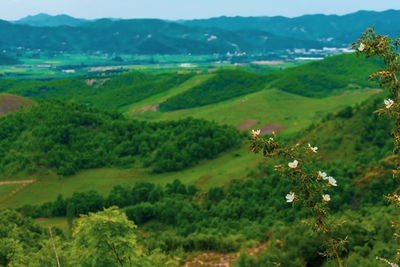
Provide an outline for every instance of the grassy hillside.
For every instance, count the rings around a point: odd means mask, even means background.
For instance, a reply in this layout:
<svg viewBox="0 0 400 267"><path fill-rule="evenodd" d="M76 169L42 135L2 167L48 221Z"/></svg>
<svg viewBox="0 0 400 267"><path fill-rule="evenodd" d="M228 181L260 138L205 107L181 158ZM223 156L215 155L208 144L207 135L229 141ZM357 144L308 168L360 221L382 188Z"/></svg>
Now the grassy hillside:
<svg viewBox="0 0 400 267"><path fill-rule="evenodd" d="M364 72L374 70L380 63L377 61L367 60L363 58L356 58L354 54L331 57L319 62L314 62L291 68L281 71L277 71L263 75L244 71L236 69L232 70L224 70L216 72L211 79L177 94L167 96L154 101L159 96L154 96L148 103L145 98L140 104L142 107L153 106L158 103L157 108L162 111L171 111L207 105L219 102L265 89L276 88L293 93L310 97L322 97L330 95L339 94L346 90L352 90L374 85L365 78ZM357 71L351 71L352 66Z"/></svg>
<svg viewBox="0 0 400 267"><path fill-rule="evenodd" d="M325 97L330 95L339 94L346 90L355 90L374 85L366 78L365 73L373 72L380 64L380 62L363 58L358 58L353 54L346 54L327 58L325 60L314 62L291 68L262 75L238 70L225 70L216 72L214 77L206 82L196 86L186 91L169 98L164 102L160 104L160 111L170 111L198 107L220 102L240 96L248 94L265 89L274 88L300 95L310 97Z"/></svg>
<svg viewBox="0 0 400 267"><path fill-rule="evenodd" d="M382 165L391 164L389 158L385 160L392 152L392 140L388 132L389 125L384 118L378 118L372 112L383 106L383 95L374 96L374 91L364 94L357 94L321 99L311 99L272 90L264 92L275 92L274 100L282 99L273 105L256 105L251 101L249 106L259 106L258 114L268 114L265 110L273 110L283 106L289 106L293 108L286 113L275 112L269 115L272 122L272 118L292 115L291 121L292 125L281 134L289 135L307 127L311 121L316 122L300 135L302 141L306 143L310 142L319 147L319 153L327 165L323 168L331 170L332 175L338 176L350 183L355 180L360 182L362 194L366 194L371 186L376 186L375 182L371 185L372 179L382 179L387 183L394 180L385 180L387 176L385 171L382 172ZM14 207L19 207L25 204L38 204L55 199L59 193L67 197L71 196L75 192L93 189L102 194L107 194L113 185L122 185L131 186L138 182L148 182L164 185L171 182L175 179L180 179L183 183L196 186L204 190L217 185L221 186L233 179L242 179L246 177L256 169L261 159L255 155L247 153L247 144L242 147L225 152L211 161L203 160L197 165L178 172L159 174L152 174L142 168L129 168L123 169L113 168L85 170L63 179L49 176L43 176L36 182L27 186L14 196L3 201L0 205ZM347 106L366 98L368 102L351 107ZM223 114L222 111L209 110L208 117L212 114ZM323 108L325 112L313 113L317 107ZM262 100L259 93L254 94L254 99ZM238 109L237 114L243 113L246 109ZM390 183L386 185L382 184L382 188L391 187ZM264 124L260 122L254 128L258 128ZM367 196L365 201L370 201L371 196ZM300 113L304 116L293 116ZM228 119L220 119L226 123ZM194 109L193 116L198 110ZM239 124L241 119L236 119Z"/></svg>
<svg viewBox="0 0 400 267"><path fill-rule="evenodd" d="M388 119L379 116L374 112L380 108L384 108L383 95L381 94L369 99L360 105L353 107L349 106L337 112L331 113L324 117L323 122L313 125L304 138L312 141L316 144L323 144L324 148L321 152L325 159L329 161L334 161L338 159L345 161L350 161L358 162L358 165L362 165L375 164L393 154L393 138L390 133L391 125Z"/></svg>
<svg viewBox="0 0 400 267"><path fill-rule="evenodd" d="M171 111L197 107L225 101L265 89L275 88L292 93L309 97L323 97L341 94L345 91L359 90L367 86L373 86L362 73L370 72L379 65L379 62L356 57L352 53L328 58L322 61L310 63L265 74L260 74L244 71L240 69L222 70L216 72L211 75L171 72L154 73L141 71L135 71L120 75L98 76L93 75L85 77L44 81L40 81L4 79L0 80L0 91L6 92L32 98L36 100L53 98L66 99L88 104L103 109L124 111L136 107L143 108L140 112L148 109L152 110ZM183 83L192 77L198 83ZM203 77L210 77L204 80Z"/></svg>
<svg viewBox="0 0 400 267"><path fill-rule="evenodd" d="M368 59L361 57L357 58L354 54L345 54L337 56L329 57L321 61L313 62L271 74L270 75L276 77L269 86L300 95L311 97L321 97L337 93L345 89L352 90L374 85L368 81L367 73L371 73L381 65L380 61Z"/></svg>
<svg viewBox="0 0 400 267"><path fill-rule="evenodd" d="M183 83L160 93L151 96L147 98L132 104L119 109L123 112L140 112L142 113L150 109L157 110L160 103L162 103L168 99L175 96L180 94L194 87L204 83L214 76L214 74L198 74L189 79Z"/></svg>
<svg viewBox="0 0 400 267"><path fill-rule="evenodd" d="M319 121L326 113L335 111L348 105L352 105L366 99L377 92L375 89L357 90L346 92L339 96L333 96L322 98L310 98L301 96L278 90L272 89L270 90L265 90L219 103L206 106L171 112L164 112L149 110L142 112L137 109L126 113L130 117L153 121L173 120L190 116L196 118L202 118L215 121L219 123L225 123L236 127L244 121L250 119L259 121L251 128L260 128L265 125L273 123L282 125L286 127L285 133L293 133L306 127L311 123Z"/></svg>
<svg viewBox="0 0 400 267"><path fill-rule="evenodd" d="M0 200L0 207L11 207L16 208L26 204L41 204L48 201L53 201L60 194L66 197L72 196L73 192L82 192L91 189L98 191L102 195L108 194L113 186L121 185L126 186L132 186L137 183L142 182L148 182L156 184L165 185L173 182L176 178L189 185L195 185L200 189L205 190L215 186L222 186L230 180L241 179L248 176L251 171L255 169L260 161L254 154L248 154L247 143L241 147L236 149L232 149L217 156L212 160L202 160L196 165L177 172L169 172L160 174L150 173L146 169L138 167L130 168L108 168L84 170L70 176L62 178L52 175L35 175L36 182L29 184L16 194L3 200ZM3 195L11 193L17 186L4 188L0 186L3 191ZM26 179L26 176L20 175L11 178L17 180ZM0 181L5 180L10 180L10 178L0 177Z"/></svg>
<svg viewBox="0 0 400 267"><path fill-rule="evenodd" d="M160 104L160 111L170 111L189 108L206 105L219 102L239 96L244 95L261 90L266 86L266 80L263 75L237 70L222 70L215 73L215 76L203 83L194 87L189 90L175 96L169 98L164 102Z"/></svg>

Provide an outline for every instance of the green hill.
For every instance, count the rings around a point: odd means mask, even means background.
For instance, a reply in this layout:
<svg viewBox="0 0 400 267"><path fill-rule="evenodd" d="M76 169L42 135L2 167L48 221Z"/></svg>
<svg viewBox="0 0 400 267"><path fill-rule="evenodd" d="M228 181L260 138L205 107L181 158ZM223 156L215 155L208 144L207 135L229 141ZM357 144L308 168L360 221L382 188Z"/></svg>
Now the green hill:
<svg viewBox="0 0 400 267"><path fill-rule="evenodd" d="M183 25L206 27L212 27L234 31L245 29L251 29L261 31L270 32L277 35L284 35L290 37L295 37L300 39L315 40L319 39L327 45L348 46L355 40L359 38L359 34L375 24L380 32L385 35L396 36L400 35L400 29L397 23L400 11L392 9L380 12L372 11L360 11L340 16L336 15L325 15L321 14L307 15L291 18L279 16L273 17L224 17L226 16L208 19L199 19L182 21Z"/></svg>
<svg viewBox="0 0 400 267"><path fill-rule="evenodd" d="M39 27L47 27L68 26L72 26L72 27L80 25L88 21L83 19L79 19L66 15L59 15L53 16L43 13L39 13L41 14L27 16L16 21L13 22L16 24L20 24Z"/></svg>
<svg viewBox="0 0 400 267"><path fill-rule="evenodd" d="M364 58L358 58L353 54L345 54L343 55L329 57L321 61L309 63L264 75L237 70L224 70L216 72L214 76L206 82L196 86L182 93L169 98L164 102L160 104L160 111L171 111L208 105L251 93L265 89L274 88L293 93L309 97L325 97L330 95L342 93L345 90L351 90L363 88L369 86L373 86L363 74L371 72L380 65L379 61L368 60Z"/></svg>
<svg viewBox="0 0 400 267"><path fill-rule="evenodd" d="M276 88L293 93L310 97L321 97L333 94L337 94L346 89L351 90L371 86L377 86L368 81L368 77L364 73L371 73L383 64L380 61L362 58L358 58L353 54L343 54L341 55L329 57L321 61L313 62L296 67L283 70L269 75L276 78L271 82L270 86Z"/></svg>
<svg viewBox="0 0 400 267"><path fill-rule="evenodd" d="M214 53L223 54L245 51L249 53L273 50L293 49L298 44L307 48L323 48L317 40L301 40L289 37L283 37L265 32L255 34L244 31L236 32L215 28L192 27L173 22L154 19L140 19L122 20L100 19L95 21L87 22L75 27L66 26L50 27L34 27L27 25L15 24L0 20L0 42L3 48L10 49L21 47L32 50L39 49L46 51L86 52L93 53L100 51L107 53L130 54L205 54L209 55ZM249 35L253 36L251 41L247 40ZM269 39L264 38L269 35Z"/></svg>
<svg viewBox="0 0 400 267"><path fill-rule="evenodd" d="M30 16L13 23L0 20L0 42L3 48L10 49L21 47L45 51L92 52L101 51L109 53L130 54L210 54L217 53L222 54L239 52L254 53L269 53L273 51L298 48L315 49L321 49L325 47L349 47L352 42L358 38L358 34L374 24L378 25L378 31L391 36L396 36L400 34L397 19L400 11L394 10L380 12L362 11L342 16L330 15L308 15L294 18L276 17L222 17L203 20L181 21L174 22L151 19L122 20L102 19L94 21L87 21L70 17L65 15L53 16L42 14Z"/></svg>
<svg viewBox="0 0 400 267"><path fill-rule="evenodd" d="M71 175L82 169L117 166L132 166L137 159L137 166L148 168L150 171L158 173L181 170L194 165L201 159L214 159L218 154L231 148L240 145L242 137L233 127L221 126L211 122L189 118L177 121L154 123L149 123L126 119L119 114L102 112L84 105L79 105L68 102L46 101L4 117L0 118L0 136L2 136L0 150L0 170L3 175L45 173L51 170L61 175Z"/></svg>
<svg viewBox="0 0 400 267"><path fill-rule="evenodd" d="M0 90L30 98L37 100L44 99L62 99L73 100L95 106L99 108L114 111L157 94L161 93L179 85L184 82L192 76L192 74L163 73L161 74L147 74L140 72L132 72L116 76L60 79L47 81L21 81L9 79L0 80Z"/></svg>
<svg viewBox="0 0 400 267"><path fill-rule="evenodd" d="M266 84L265 78L261 75L238 70L222 70L215 73L214 76L205 82L190 89L182 93L167 99L166 101L160 104L160 111L171 111L181 109L191 108L216 103L239 96L262 90Z"/></svg>
<svg viewBox="0 0 400 267"><path fill-rule="evenodd" d="M380 161L393 154L393 138L390 132L392 126L386 118L380 117L374 112L380 108L384 108L383 95L380 94L369 99L361 104L354 107L349 106L339 111L332 113L326 115L322 122L311 126L310 130L304 138L310 140L317 144L323 144L324 148L321 152L326 160L333 161L339 159L346 161L350 161L357 162L357 166L375 164Z"/></svg>

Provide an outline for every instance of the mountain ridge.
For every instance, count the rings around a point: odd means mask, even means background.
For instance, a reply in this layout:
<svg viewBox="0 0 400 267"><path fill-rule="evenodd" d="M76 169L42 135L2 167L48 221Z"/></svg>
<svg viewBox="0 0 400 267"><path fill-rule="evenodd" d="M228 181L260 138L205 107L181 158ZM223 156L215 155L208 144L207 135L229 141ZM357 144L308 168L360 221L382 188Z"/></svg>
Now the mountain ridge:
<svg viewBox="0 0 400 267"><path fill-rule="evenodd" d="M66 15L52 16L43 14L23 19L34 24L34 19L40 24L40 18L49 19L47 26L41 27L4 21L0 21L0 49L15 49L19 47L26 49L38 49L52 51L62 51L95 52L135 54L208 54L245 53L249 54L268 53L290 49L321 49L325 47L338 48L349 47L352 42L358 38L358 34L376 23L378 32L392 36L400 36L400 10L387 10L382 12L368 11L361 11L341 16L335 15L306 15L293 18L279 17L222 17L199 20L188 20L170 21L158 19L117 19L79 20ZM75 22L52 27L49 25L59 25L64 19ZM80 23L75 26L69 26L74 23Z"/></svg>

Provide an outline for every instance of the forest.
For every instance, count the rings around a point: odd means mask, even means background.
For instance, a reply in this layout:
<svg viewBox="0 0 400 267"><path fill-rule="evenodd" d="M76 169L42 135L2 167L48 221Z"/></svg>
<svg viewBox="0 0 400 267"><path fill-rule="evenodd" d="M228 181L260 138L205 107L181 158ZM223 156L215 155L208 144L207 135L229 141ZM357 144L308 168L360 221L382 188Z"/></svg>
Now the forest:
<svg viewBox="0 0 400 267"><path fill-rule="evenodd" d="M52 170L60 175L70 175L80 170L108 166L131 166L137 159L143 167L157 173L181 170L195 164L202 159L212 159L222 152L241 144L244 136L232 127L219 125L209 121L188 118L178 121L151 123L127 119L120 114L104 112L86 105L56 100L47 100L4 117L0 118L1 156L0 167L1 173L5 175L11 175L21 172L28 174Z"/></svg>

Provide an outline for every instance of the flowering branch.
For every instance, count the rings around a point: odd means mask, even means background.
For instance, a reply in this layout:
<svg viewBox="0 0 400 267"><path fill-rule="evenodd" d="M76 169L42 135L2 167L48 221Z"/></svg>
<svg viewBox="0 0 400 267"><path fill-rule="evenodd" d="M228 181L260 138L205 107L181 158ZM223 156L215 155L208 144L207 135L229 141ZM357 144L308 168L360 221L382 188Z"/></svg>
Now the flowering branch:
<svg viewBox="0 0 400 267"><path fill-rule="evenodd" d="M385 66L381 69L377 70L373 74L369 75L369 80L379 80L380 84L383 89L388 89L394 99L389 98L384 101L385 108L382 108L376 111L379 115L385 115L395 120L395 124L392 130L392 133L394 137L394 153L399 156L400 148L400 106L399 102L400 94L400 84L397 75L399 73L400 65L399 49L400 45L400 38L392 39L386 36L378 35L375 32L375 27L366 30L362 37L352 44L352 48L357 48L356 55L364 54L367 58L376 57L383 59ZM396 205L400 207L400 196L398 195L399 187L393 194L386 196L387 199ZM393 178L400 178L400 157L396 157L396 170L393 170ZM385 259L377 257L377 259L387 263L393 266L399 266L394 264ZM392 227L400 231L400 223L393 222ZM397 249L397 259L400 263L400 249ZM396 233L394 235L400 242L400 235Z"/></svg>
<svg viewBox="0 0 400 267"><path fill-rule="evenodd" d="M337 182L333 177L329 176L324 172L315 170L314 163L318 153L318 147L313 147L310 143L306 146L299 143L292 147L286 147L276 140L276 136L270 138L266 140L260 136L260 131L252 130L251 134L252 138L249 148L250 151L256 153L262 153L264 157L270 157L278 159L285 163L275 166L275 170L280 172L280 176L289 178L293 187L291 192L286 195L286 202L296 204L301 204L303 209L311 209L314 221L311 225L315 232L323 232L328 250L320 254L328 257L333 255L337 258L339 266L342 266L340 258L338 254L338 249L345 243L347 238L344 240L336 240L332 238L331 234L334 228L338 226L328 221L328 204L331 199L330 195L326 193L328 189L337 186Z"/></svg>

